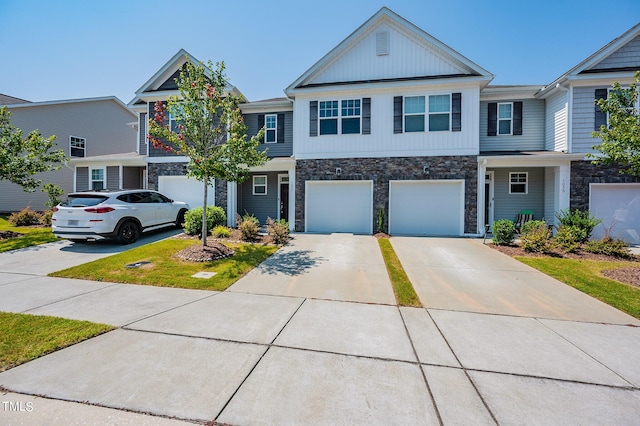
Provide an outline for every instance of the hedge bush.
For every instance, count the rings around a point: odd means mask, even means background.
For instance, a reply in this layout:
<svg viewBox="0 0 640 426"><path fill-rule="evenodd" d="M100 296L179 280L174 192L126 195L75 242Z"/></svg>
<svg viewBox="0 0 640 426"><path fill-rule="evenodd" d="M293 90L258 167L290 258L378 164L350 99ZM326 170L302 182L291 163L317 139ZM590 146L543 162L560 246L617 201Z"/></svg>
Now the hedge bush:
<svg viewBox="0 0 640 426"><path fill-rule="evenodd" d="M33 210L28 206L21 211L12 213L7 219L10 224L14 226L26 226L39 225L41 222L41 214Z"/></svg>
<svg viewBox="0 0 640 426"><path fill-rule="evenodd" d="M574 228L571 232L578 240L581 244L587 242L596 226L602 222L602 220L590 215L589 211L585 210L574 209L574 210L567 209L555 214L561 226Z"/></svg>
<svg viewBox="0 0 640 426"><path fill-rule="evenodd" d="M503 219L494 222L492 231L493 235L492 242L498 245L509 245L514 242L515 227L514 223L507 219Z"/></svg>
<svg viewBox="0 0 640 426"><path fill-rule="evenodd" d="M201 235L202 227L202 223L203 207L197 207L190 210L185 214L185 220L183 226L184 232L189 235ZM207 228L210 234L214 227L226 224L226 215L223 209L217 206L207 206Z"/></svg>

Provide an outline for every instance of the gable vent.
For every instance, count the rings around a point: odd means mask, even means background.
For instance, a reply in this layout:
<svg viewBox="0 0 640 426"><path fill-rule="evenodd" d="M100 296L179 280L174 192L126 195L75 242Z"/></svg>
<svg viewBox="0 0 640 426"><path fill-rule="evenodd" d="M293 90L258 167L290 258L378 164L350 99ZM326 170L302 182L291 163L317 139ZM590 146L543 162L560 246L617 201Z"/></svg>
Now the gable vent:
<svg viewBox="0 0 640 426"><path fill-rule="evenodd" d="M376 32L376 55L380 56L389 55L389 32L387 31Z"/></svg>

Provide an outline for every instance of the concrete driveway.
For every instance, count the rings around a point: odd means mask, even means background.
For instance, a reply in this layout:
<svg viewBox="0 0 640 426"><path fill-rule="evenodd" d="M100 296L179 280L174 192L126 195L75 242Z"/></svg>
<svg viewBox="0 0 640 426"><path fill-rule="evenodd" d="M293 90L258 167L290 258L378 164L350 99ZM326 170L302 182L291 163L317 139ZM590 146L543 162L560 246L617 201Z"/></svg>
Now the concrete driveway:
<svg viewBox="0 0 640 426"><path fill-rule="evenodd" d="M481 276L486 290L461 297L464 290L452 279L459 301L450 308L434 307L422 291L421 296L428 308L398 308L385 297L378 303L338 300L356 298L358 285L365 289L364 301L383 291L382 264L374 237L297 235L292 245L279 252L281 264L267 263L223 293L68 280L22 274L0 274L1 303L14 310L96 320L119 326L116 330L59 351L0 374L0 384L9 393L0 394L0 424L170 424L213 421L237 425L280 424L635 424L640 416L640 365L634 361L640 351L640 327L620 325L629 317L609 311L606 323L551 318L546 312L540 318L521 301L521 315L490 312L491 288L495 299L504 298L489 276ZM450 256L460 259L452 264L472 269L474 254L487 250L485 269L504 274L504 283L522 281L520 264L505 256L495 257L477 241L417 238L391 239L412 278L437 274L436 265L444 270ZM465 301L484 294L483 309L469 310ZM591 312L589 299L580 299L575 305ZM555 287L550 284L542 289L553 300ZM39 300L38 295L48 286L55 290ZM575 311L558 305L559 316ZM543 275L532 272L532 282ZM502 302L497 305L502 310L510 303Z"/></svg>

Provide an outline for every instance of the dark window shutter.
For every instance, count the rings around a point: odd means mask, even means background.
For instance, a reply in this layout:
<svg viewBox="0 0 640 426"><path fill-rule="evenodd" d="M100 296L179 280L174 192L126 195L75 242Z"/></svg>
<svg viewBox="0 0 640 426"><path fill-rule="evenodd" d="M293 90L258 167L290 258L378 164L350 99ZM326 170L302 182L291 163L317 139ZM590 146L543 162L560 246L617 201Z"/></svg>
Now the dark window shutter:
<svg viewBox="0 0 640 426"><path fill-rule="evenodd" d="M455 132L461 131L461 93L452 93L452 125L451 130Z"/></svg>
<svg viewBox="0 0 640 426"><path fill-rule="evenodd" d="M523 102L513 102L513 135L522 135L522 122Z"/></svg>
<svg viewBox="0 0 640 426"><path fill-rule="evenodd" d="M403 133L403 96L394 96L394 134Z"/></svg>
<svg viewBox="0 0 640 426"><path fill-rule="evenodd" d="M284 138L285 130L285 114L281 113L277 115L277 143L283 143L285 142Z"/></svg>
<svg viewBox="0 0 640 426"><path fill-rule="evenodd" d="M488 119L487 136L497 136L497 103L493 103L488 103Z"/></svg>
<svg viewBox="0 0 640 426"><path fill-rule="evenodd" d="M318 135L318 101L311 101L310 104L310 131L309 135L313 137Z"/></svg>
<svg viewBox="0 0 640 426"><path fill-rule="evenodd" d="M262 129L265 125L265 115L263 114L259 114L258 117L258 130ZM260 141L260 143L264 143L265 141L264 135Z"/></svg>
<svg viewBox="0 0 640 426"><path fill-rule="evenodd" d="M371 98L362 98L362 134L367 135L371 134Z"/></svg>
<svg viewBox="0 0 640 426"><path fill-rule="evenodd" d="M594 130L599 131L601 126L607 124L607 113L601 110L597 104L595 106L595 123ZM595 89L595 100L603 99L607 99L607 89Z"/></svg>

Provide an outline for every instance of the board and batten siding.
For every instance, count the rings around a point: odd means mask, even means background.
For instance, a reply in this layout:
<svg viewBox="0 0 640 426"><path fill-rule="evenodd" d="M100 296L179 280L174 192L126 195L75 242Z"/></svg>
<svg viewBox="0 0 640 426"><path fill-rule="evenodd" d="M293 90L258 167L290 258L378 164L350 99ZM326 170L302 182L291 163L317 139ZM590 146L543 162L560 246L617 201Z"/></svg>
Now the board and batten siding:
<svg viewBox="0 0 640 426"><path fill-rule="evenodd" d="M567 124L568 110L568 93L564 92L559 92L546 99L546 119L545 142L545 150L552 151L558 151L567 150L568 130Z"/></svg>
<svg viewBox="0 0 640 426"><path fill-rule="evenodd" d="M636 37L593 67L589 70L604 70L626 68L640 68L640 36L636 36Z"/></svg>
<svg viewBox="0 0 640 426"><path fill-rule="evenodd" d="M544 101L535 99L522 100L523 104L522 111L522 135L505 135L487 136L488 118L488 102L480 101L480 152L497 151L541 151L545 149L544 139L545 117L544 113L545 109ZM522 101L517 99L512 99L501 101L490 101L493 102L507 102Z"/></svg>
<svg viewBox="0 0 640 426"><path fill-rule="evenodd" d="M572 123L572 153L588 153L595 151L591 148L602 141L598 138L593 138L592 133L595 129L595 89L607 89L609 86L591 86L587 87L577 87L573 88Z"/></svg>
<svg viewBox="0 0 640 426"><path fill-rule="evenodd" d="M545 168L495 168L494 171L494 221L504 219L515 220L517 214L523 210L532 210L534 213L534 219L541 220L546 214L544 203L545 199ZM509 194L509 172L528 172L528 194Z"/></svg>
<svg viewBox="0 0 640 426"><path fill-rule="evenodd" d="M256 113L244 114L243 116L247 129L247 135L249 138L256 135L260 129L258 126L258 116L273 114L277 115L284 114L284 143L261 143L258 148L259 151L263 151L267 148L267 155L269 158L278 157L290 157L293 153L293 111L287 111L285 112L263 113L258 114Z"/></svg>
<svg viewBox="0 0 640 426"><path fill-rule="evenodd" d="M343 158L372 158L389 157L477 155L479 151L478 134L478 119L479 91L478 87L457 88L445 87L388 89L375 91L355 90L337 91L330 95L322 93L297 95L295 105L294 124L293 129L295 142L293 155L298 159ZM462 104L461 123L461 131L409 132L394 134L394 96L426 96L452 93L461 93ZM371 99L370 134L324 135L310 136L310 101L361 99L367 97Z"/></svg>
<svg viewBox="0 0 640 426"><path fill-rule="evenodd" d="M138 143L138 153L142 155L148 155L147 127L148 123L147 122L147 113L142 111L139 115Z"/></svg>
<svg viewBox="0 0 640 426"><path fill-rule="evenodd" d="M238 186L238 198L239 202L238 209L238 214L243 215L246 213L253 214L259 221L262 225L266 224L267 218L270 217L275 220L278 218L278 193L279 189L278 172L269 172L267 173L254 173L250 175L249 179L242 184ZM263 176L267 175L267 195L253 195L253 176Z"/></svg>

